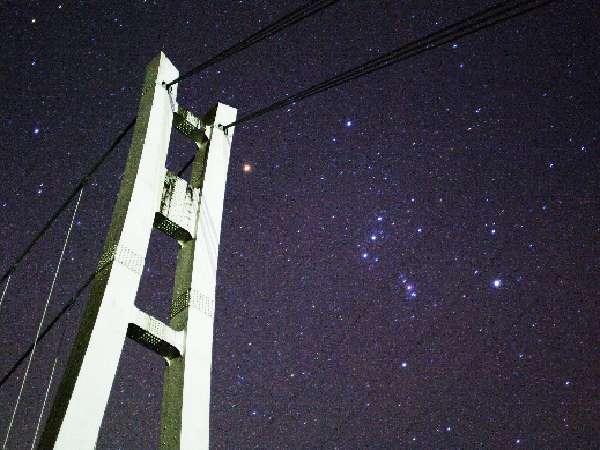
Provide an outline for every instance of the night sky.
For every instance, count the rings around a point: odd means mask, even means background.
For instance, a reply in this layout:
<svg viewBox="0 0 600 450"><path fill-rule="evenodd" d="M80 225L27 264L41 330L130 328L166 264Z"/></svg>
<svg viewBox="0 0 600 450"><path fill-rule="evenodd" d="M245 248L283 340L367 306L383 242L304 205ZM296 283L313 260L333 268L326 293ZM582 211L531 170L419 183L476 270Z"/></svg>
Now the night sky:
<svg viewBox="0 0 600 450"><path fill-rule="evenodd" d="M600 234L599 8L595 0L565 1L398 64L235 128L224 208L216 302L210 439L212 448L424 448L597 448L600 444L599 400ZM120 131L136 115L146 64L162 49L182 73L304 3L299 0L174 2L156 1L48 2L4 2L0 12L2 36L0 114L0 270L4 271ZM484 0L449 2L426 0L356 2L345 0L180 84L178 102L200 116L219 100L248 113L496 3ZM158 447L163 359L130 340L125 345L98 442L97 449L150 449ZM15 273L0 310L1 376L33 339L72 212L73 203ZM52 318L97 265L125 162L129 137L86 188L48 314ZM7 448L30 448L57 343L64 328L70 345L88 292L68 317L39 345ZM137 306L166 321L169 309L178 243L154 231L138 296ZM24 366L0 390L0 438L4 438ZM194 146L174 132L167 166L176 172L194 152ZM68 354L67 345L62 347L59 375Z"/></svg>

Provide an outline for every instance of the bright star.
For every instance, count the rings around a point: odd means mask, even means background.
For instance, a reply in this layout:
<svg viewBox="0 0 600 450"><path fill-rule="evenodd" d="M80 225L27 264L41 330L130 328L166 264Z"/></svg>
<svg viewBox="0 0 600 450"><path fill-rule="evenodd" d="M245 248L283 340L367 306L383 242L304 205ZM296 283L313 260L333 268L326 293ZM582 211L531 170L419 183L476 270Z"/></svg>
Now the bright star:
<svg viewBox="0 0 600 450"><path fill-rule="evenodd" d="M377 239L377 236L373 234L373 236L372 234L370 238L373 242L374 241Z"/></svg>
<svg viewBox="0 0 600 450"><path fill-rule="evenodd" d="M382 222L383 221L383 217L382 216L378 216L377 219L378 222Z"/></svg>
<svg viewBox="0 0 600 450"><path fill-rule="evenodd" d="M40 130L39 128L35 128L34 130L34 134L37 135L39 134Z"/></svg>
<svg viewBox="0 0 600 450"><path fill-rule="evenodd" d="M401 367L406 368L408 364L406 363L408 362L402 362L401 365Z"/></svg>
<svg viewBox="0 0 600 450"><path fill-rule="evenodd" d="M347 120L345 123L346 127L350 127L352 126L352 122L351 120Z"/></svg>
<svg viewBox="0 0 600 450"><path fill-rule="evenodd" d="M248 173L252 171L252 167L251 164L247 163L246 163L244 164L243 165L243 171L246 173Z"/></svg>
<svg viewBox="0 0 600 450"><path fill-rule="evenodd" d="M363 259L366 259L368 257L368 253L366 252L365 252L361 255Z"/></svg>
<svg viewBox="0 0 600 450"><path fill-rule="evenodd" d="M500 279L495 279L492 284L494 288L500 288L502 285L502 280Z"/></svg>

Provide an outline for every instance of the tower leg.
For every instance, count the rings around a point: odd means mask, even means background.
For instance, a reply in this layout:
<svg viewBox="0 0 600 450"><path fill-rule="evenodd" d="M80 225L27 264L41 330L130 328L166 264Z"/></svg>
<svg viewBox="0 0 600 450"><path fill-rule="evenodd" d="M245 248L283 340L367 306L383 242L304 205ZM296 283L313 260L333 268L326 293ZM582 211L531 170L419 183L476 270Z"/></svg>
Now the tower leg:
<svg viewBox="0 0 600 450"><path fill-rule="evenodd" d="M200 147L192 174L192 185L202 182L202 190L196 225L196 238L183 244L179 253L173 301L171 326L176 330L185 329L184 356L171 361L165 372L161 425L161 449L208 449L209 442L210 379L212 363L213 332L217 262L220 238L224 196L233 128L228 129L227 134L217 125L226 125L235 121L237 110L219 103L204 121L209 125L213 125L207 151L205 171L202 178L203 165L199 162L205 157Z"/></svg>
<svg viewBox="0 0 600 450"><path fill-rule="evenodd" d="M137 119L125 170L97 275L92 284L89 302L87 306L59 388L39 444L42 449L86 450L94 448L130 321L147 251L155 214L159 210L164 178L164 167L170 138L172 117L172 100L162 84L178 77L178 71L162 53L148 65Z"/></svg>

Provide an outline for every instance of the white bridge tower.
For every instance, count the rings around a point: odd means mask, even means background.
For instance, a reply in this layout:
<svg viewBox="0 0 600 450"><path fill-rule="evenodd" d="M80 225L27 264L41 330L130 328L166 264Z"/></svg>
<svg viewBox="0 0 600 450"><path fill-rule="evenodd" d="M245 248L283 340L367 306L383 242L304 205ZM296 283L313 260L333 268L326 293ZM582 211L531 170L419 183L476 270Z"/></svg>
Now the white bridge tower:
<svg viewBox="0 0 600 450"><path fill-rule="evenodd" d="M201 119L177 105L177 86L166 89L165 85L178 77L178 71L162 52L148 65L132 141L110 227L78 333L39 445L43 449L80 450L94 449L126 337L133 339L164 357L168 363L165 371L162 403L160 449L207 449L209 442L209 414L216 276L224 197L233 128L222 128L236 120L236 110L220 102ZM154 227L180 242L169 324L164 323L140 310L134 304L144 266L151 232ZM172 126L197 144L190 184L164 168Z"/></svg>

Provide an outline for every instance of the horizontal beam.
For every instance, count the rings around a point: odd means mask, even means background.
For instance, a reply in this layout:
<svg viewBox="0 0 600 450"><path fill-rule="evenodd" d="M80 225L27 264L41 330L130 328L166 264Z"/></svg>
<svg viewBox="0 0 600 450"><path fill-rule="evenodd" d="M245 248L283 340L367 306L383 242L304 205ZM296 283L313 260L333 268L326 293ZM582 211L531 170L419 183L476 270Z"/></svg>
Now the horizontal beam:
<svg viewBox="0 0 600 450"><path fill-rule="evenodd" d="M184 353L184 331L176 331L166 324L152 316L140 310L134 306L134 310L127 330L127 336L144 346L154 351L168 360L182 356Z"/></svg>
<svg viewBox="0 0 600 450"><path fill-rule="evenodd" d="M206 134L207 127L203 121L190 112L178 105L177 106L177 112L173 112L173 126L181 133L189 138L193 141L199 144L207 140L208 138Z"/></svg>
<svg viewBox="0 0 600 450"><path fill-rule="evenodd" d="M195 223L200 196L200 189L193 188L188 184L186 180L180 178L166 170L160 209L155 213L154 227L169 236L181 242L195 238Z"/></svg>

